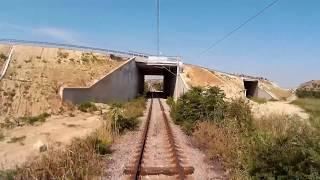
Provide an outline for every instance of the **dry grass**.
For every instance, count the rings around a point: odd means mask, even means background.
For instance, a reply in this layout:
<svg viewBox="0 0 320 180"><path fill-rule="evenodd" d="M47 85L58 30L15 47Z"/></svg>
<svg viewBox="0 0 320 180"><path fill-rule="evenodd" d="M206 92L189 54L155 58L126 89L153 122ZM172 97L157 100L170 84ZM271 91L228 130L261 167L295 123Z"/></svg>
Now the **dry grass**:
<svg viewBox="0 0 320 180"><path fill-rule="evenodd" d="M112 141L111 134L105 123L105 125L93 133L89 136L83 139L76 138L64 149L58 149L54 148L50 150L36 160L32 160L21 167L17 168L15 175L15 179L97 179L101 177L105 174L106 164L106 154L110 153L109 147Z"/></svg>
<svg viewBox="0 0 320 180"><path fill-rule="evenodd" d="M251 99L251 100L259 104L262 104L267 103L267 100L263 98L253 97L249 99Z"/></svg>
<svg viewBox="0 0 320 180"><path fill-rule="evenodd" d="M5 138L5 136L3 132L1 130L0 133L0 142L4 140Z"/></svg>
<svg viewBox="0 0 320 180"><path fill-rule="evenodd" d="M276 114L270 114L270 115L255 119L253 122L255 127L259 130L273 136L273 137L284 136L288 133L287 132L291 130L295 124L300 125L305 124L302 119L298 116L296 115Z"/></svg>
<svg viewBox="0 0 320 180"><path fill-rule="evenodd" d="M143 97L141 97L134 100L128 102L124 104L124 115L129 118L136 118L142 116L146 105L145 100Z"/></svg>
<svg viewBox="0 0 320 180"><path fill-rule="evenodd" d="M209 158L221 158L225 160L227 160L227 162L233 161L237 156L235 152L234 145L237 144L238 140L234 133L225 128L220 128L215 124L211 122L206 121L198 124L194 133L193 132L193 137L194 137L196 141L195 142L198 146L199 147L203 149L208 149L208 152Z"/></svg>
<svg viewBox="0 0 320 180"><path fill-rule="evenodd" d="M25 141L23 140L27 137L25 136L21 136L17 137L13 137L10 139L11 140L7 142L9 143L13 143L20 142Z"/></svg>

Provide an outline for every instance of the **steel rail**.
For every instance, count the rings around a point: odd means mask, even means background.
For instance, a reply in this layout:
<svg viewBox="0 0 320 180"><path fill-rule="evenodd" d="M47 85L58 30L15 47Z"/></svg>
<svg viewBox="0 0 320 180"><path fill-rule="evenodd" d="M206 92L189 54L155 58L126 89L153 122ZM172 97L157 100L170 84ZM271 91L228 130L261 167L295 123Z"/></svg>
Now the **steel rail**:
<svg viewBox="0 0 320 180"><path fill-rule="evenodd" d="M174 137L173 135L171 126L170 126L168 118L166 114L163 106L159 98L158 99L162 113L164 120L168 136L169 136L169 141L172 151L175 164L176 167L178 172L179 178L180 180L184 180L186 175L185 174L184 169L181 164L180 158L179 157L178 152L176 148Z"/></svg>
<svg viewBox="0 0 320 180"><path fill-rule="evenodd" d="M141 172L142 158L143 160L144 151L146 143L148 131L149 131L149 127L152 111L153 98L151 98L151 101L149 109L145 126L144 131L142 135L142 143L140 147L138 160L136 162L134 168L133 178L132 179L138 180Z"/></svg>

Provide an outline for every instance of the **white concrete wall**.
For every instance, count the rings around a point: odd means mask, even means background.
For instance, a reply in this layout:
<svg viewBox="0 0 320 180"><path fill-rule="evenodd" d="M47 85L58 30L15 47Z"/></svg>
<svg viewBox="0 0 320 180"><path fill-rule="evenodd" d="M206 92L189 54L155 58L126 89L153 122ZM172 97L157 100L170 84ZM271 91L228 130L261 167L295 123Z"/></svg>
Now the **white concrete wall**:
<svg viewBox="0 0 320 180"><path fill-rule="evenodd" d="M126 101L130 99L135 98L138 94L140 82L139 78L139 74L134 58L131 58L130 60L118 68L113 71L109 73L100 80L91 86L83 88L84 87L68 87L62 89L61 96L63 101L69 101L73 103L79 103L92 101L97 102L101 102L103 103L115 101Z"/></svg>
<svg viewBox="0 0 320 180"><path fill-rule="evenodd" d="M258 98L262 98L268 100L274 99L268 92L264 90L259 87L257 89L257 96Z"/></svg>
<svg viewBox="0 0 320 180"><path fill-rule="evenodd" d="M177 75L175 87L174 94L174 99L176 100L182 95L188 91L190 89L186 82L184 80L180 73L177 74Z"/></svg>

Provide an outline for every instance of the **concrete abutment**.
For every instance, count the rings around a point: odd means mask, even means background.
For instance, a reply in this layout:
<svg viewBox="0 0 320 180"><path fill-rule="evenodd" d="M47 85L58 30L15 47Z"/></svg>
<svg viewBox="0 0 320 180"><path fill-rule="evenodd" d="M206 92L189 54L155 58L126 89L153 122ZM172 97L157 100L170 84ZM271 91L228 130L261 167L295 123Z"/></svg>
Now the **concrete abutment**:
<svg viewBox="0 0 320 180"><path fill-rule="evenodd" d="M179 96L183 93L187 91L187 86L180 75L179 70L179 63L172 61L157 62L153 61L143 60L136 60L135 58L131 58L131 59L125 62L119 67L115 69L106 75L89 87L67 87L61 88L60 93L62 100L76 104L87 102L91 102L106 103L116 101L127 101L136 97L143 94L144 88L144 75L162 75L164 78L164 87L163 92L165 97L169 97L169 96L177 98Z"/></svg>

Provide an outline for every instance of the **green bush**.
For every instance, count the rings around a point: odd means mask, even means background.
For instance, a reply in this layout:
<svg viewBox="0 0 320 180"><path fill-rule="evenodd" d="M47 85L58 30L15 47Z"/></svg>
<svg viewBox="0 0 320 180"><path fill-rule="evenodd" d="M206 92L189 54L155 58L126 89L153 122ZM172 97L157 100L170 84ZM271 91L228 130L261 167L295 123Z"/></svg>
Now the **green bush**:
<svg viewBox="0 0 320 180"><path fill-rule="evenodd" d="M251 107L247 101L243 99L235 99L228 103L226 110L226 116L224 122L224 124L230 125L231 123L234 127L234 128L242 133L246 133L248 136L248 133L250 133L254 130L253 123L253 116L251 111Z"/></svg>
<svg viewBox="0 0 320 180"><path fill-rule="evenodd" d="M145 104L145 99L146 98L140 97L125 103L113 103L110 105L110 109L108 113L105 117L105 119L112 121L111 122L112 131L115 133L122 133L127 130L133 130L137 128L139 124L139 122L138 117L142 116L146 105Z"/></svg>
<svg viewBox="0 0 320 180"><path fill-rule="evenodd" d="M311 90L301 89L297 89L296 91L296 95L300 98L320 98L320 91L318 90Z"/></svg>
<svg viewBox="0 0 320 180"><path fill-rule="evenodd" d="M224 118L224 113L226 108L226 104L224 100L225 96L222 90L217 87L202 88L200 87L193 87L192 89L179 98L177 102L173 106L172 115L176 123L183 126L187 133L191 133L197 121L201 121L208 120L212 121L219 122Z"/></svg>
<svg viewBox="0 0 320 180"><path fill-rule="evenodd" d="M110 154L112 153L110 147L110 143L105 142L102 140L97 138L96 140L95 138L94 146L97 154L103 155Z"/></svg>
<svg viewBox="0 0 320 180"><path fill-rule="evenodd" d="M157 83L153 83L152 86L153 86L155 90L159 91L163 91L163 82L155 82Z"/></svg>
<svg viewBox="0 0 320 180"><path fill-rule="evenodd" d="M90 102L86 102L84 103L83 103L79 105L78 104L78 109L83 112L90 112L97 111L98 109L94 103Z"/></svg>
<svg viewBox="0 0 320 180"><path fill-rule="evenodd" d="M310 114L310 116L309 120L312 125L313 126L318 129L320 130L320 99L312 98L300 98L296 100L291 103L294 104L300 107L306 111L306 112Z"/></svg>
<svg viewBox="0 0 320 180"><path fill-rule="evenodd" d="M222 157L225 162L225 166L231 169L231 174L236 179L243 177L257 179L315 179L320 177L320 133L319 128L312 123L312 127L298 116L272 115L266 117L258 118L253 117L249 103L243 99L234 99L229 102L224 101L224 94L218 87L202 88L197 87L192 89L184 95L179 98L176 103L170 99L166 101L171 107L171 114L176 123L180 124L187 132L193 135L200 148L204 148L210 158ZM313 121L319 120L320 113L320 101L307 99L298 99L293 103L304 107L306 111L311 113Z"/></svg>
<svg viewBox="0 0 320 180"><path fill-rule="evenodd" d="M313 131L308 127L304 127L303 130L298 130L298 127L292 127L290 131L286 135L280 136L272 136L261 133L253 137L251 149L251 162L249 168L249 172L251 176L261 178L280 177L284 179L313 179L320 176L320 137L318 133Z"/></svg>
<svg viewBox="0 0 320 180"><path fill-rule="evenodd" d="M16 171L17 170L0 170L0 179L7 180L13 180L15 179Z"/></svg>
<svg viewBox="0 0 320 180"><path fill-rule="evenodd" d="M174 102L175 104L173 97L168 97L166 101L166 102L170 107L174 106Z"/></svg>

